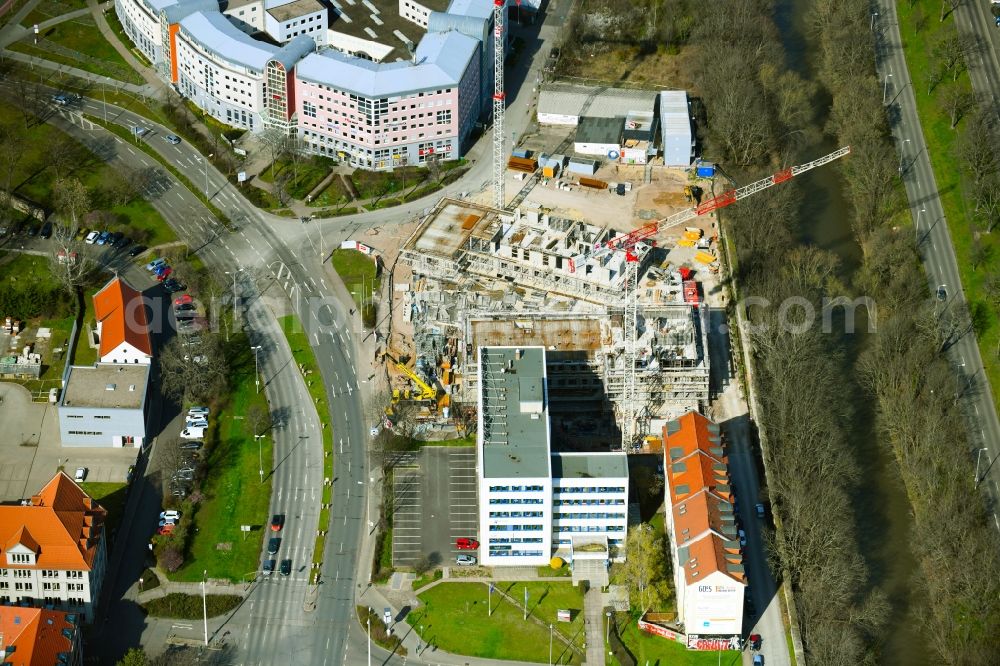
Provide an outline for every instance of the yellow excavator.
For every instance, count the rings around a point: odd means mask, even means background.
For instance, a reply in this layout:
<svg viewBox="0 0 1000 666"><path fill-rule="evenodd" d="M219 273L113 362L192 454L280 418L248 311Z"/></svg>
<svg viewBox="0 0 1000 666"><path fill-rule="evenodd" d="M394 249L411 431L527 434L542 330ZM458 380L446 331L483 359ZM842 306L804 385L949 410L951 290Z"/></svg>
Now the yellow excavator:
<svg viewBox="0 0 1000 666"><path fill-rule="evenodd" d="M447 405L448 396L423 380L412 370L403 363L386 353L386 358L415 384L418 390L410 394L409 390L401 392L398 388L393 390L392 403L386 410L387 415L392 416L392 406L403 400L411 400L417 402L430 401L433 410L443 403Z"/></svg>

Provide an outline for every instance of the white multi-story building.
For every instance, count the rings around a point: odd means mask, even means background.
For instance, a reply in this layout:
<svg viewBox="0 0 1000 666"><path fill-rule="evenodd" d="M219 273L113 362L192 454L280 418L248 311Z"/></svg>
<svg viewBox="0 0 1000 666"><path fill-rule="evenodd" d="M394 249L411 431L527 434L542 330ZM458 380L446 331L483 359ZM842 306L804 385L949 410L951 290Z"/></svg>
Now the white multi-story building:
<svg viewBox="0 0 1000 666"><path fill-rule="evenodd" d="M103 363L120 364L150 364L152 359L152 344L150 335L145 302L141 294L120 278L115 277L93 296L93 301L95 314L97 336L99 340L99 361Z"/></svg>
<svg viewBox="0 0 1000 666"><path fill-rule="evenodd" d="M299 134L311 151L343 159L355 166L377 169L459 157L477 122L491 110L487 101L492 91L492 3L453 0L445 13L420 5L418 21L428 29L408 60L380 63L353 54L365 50L329 28L329 9L318 0L230 0L221 12L216 0L116 0L116 11L127 34L178 92L220 122L257 132L269 127ZM314 54L318 46L328 50Z"/></svg>
<svg viewBox="0 0 1000 666"><path fill-rule="evenodd" d="M64 472L60 472L37 494L20 505L0 505L0 604L24 603L80 613L89 621L94 619L94 606L100 594L106 566L106 539L104 531L106 511L91 498Z"/></svg>
<svg viewBox="0 0 1000 666"><path fill-rule="evenodd" d="M625 453L553 453L551 449L545 347L480 347L478 351L478 381L479 433L477 445L477 473L479 478L481 561L487 566L544 565L556 554L574 564L584 560L596 560L603 565L620 554L617 550L624 543L627 527L628 471Z"/></svg>
<svg viewBox="0 0 1000 666"><path fill-rule="evenodd" d="M545 348L482 347L479 351L479 369L480 377L477 456L477 471L479 478L481 559L484 565L541 565L548 562L552 551L552 479L545 379Z"/></svg>
<svg viewBox="0 0 1000 666"><path fill-rule="evenodd" d="M666 530L670 544L679 619L687 634L689 647L698 648L706 638L709 646L739 642L747 582L734 507L734 497L728 474L728 460L718 425L692 410L664 427Z"/></svg>

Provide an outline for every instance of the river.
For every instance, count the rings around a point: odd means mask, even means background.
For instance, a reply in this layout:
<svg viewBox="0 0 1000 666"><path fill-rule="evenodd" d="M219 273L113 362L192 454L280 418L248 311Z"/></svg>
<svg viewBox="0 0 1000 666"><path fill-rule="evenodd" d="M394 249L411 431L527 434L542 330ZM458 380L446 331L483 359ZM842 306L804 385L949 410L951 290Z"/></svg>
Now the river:
<svg viewBox="0 0 1000 666"><path fill-rule="evenodd" d="M919 620L920 604L925 597L913 589L918 566L908 540L912 524L909 504L891 450L879 445L871 402L861 390L852 390L854 415L852 433L861 472L859 490L854 498L858 507L857 526L861 548L868 565L870 580L887 594L891 609L878 662L886 664L930 664L930 651ZM834 253L840 259L841 279L848 285L862 263L862 254L850 224L851 208L844 196L843 184L835 167L811 171L799 184L805 195L801 218L800 240ZM777 0L775 18L786 53L786 66L808 80L815 80L815 51L809 48L805 21L812 4L811 0ZM868 340L867 322L859 316L855 333L844 339L849 362L853 362ZM825 124L830 103L825 93L818 98L820 127ZM831 152L840 146L827 140L809 150L817 156Z"/></svg>

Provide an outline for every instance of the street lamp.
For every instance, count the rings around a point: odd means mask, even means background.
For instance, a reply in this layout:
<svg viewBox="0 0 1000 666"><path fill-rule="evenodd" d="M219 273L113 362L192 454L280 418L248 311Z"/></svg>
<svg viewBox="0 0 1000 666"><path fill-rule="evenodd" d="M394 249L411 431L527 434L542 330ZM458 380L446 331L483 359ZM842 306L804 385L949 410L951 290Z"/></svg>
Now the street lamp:
<svg viewBox="0 0 1000 666"><path fill-rule="evenodd" d="M208 198L209 194L208 169L208 162L210 158L214 157L214 154L208 154L204 161L205 185L205 197Z"/></svg>
<svg viewBox="0 0 1000 666"><path fill-rule="evenodd" d="M144 580L141 576L138 580L140 589L140 594L143 590L143 586Z"/></svg>
<svg viewBox="0 0 1000 666"><path fill-rule="evenodd" d="M871 21L870 30L873 31L874 29L874 25L875 19L879 17L879 13L877 12L873 12Z"/></svg>
<svg viewBox="0 0 1000 666"><path fill-rule="evenodd" d="M892 78L893 74L891 74L891 73L886 75L884 82L884 84L883 105L885 105L887 96L887 91L888 79Z"/></svg>
<svg viewBox="0 0 1000 666"><path fill-rule="evenodd" d="M923 208L918 211L918 215L916 223L915 234L915 240L919 243L919 234L920 230L919 226L922 213L926 212L926 208Z"/></svg>
<svg viewBox="0 0 1000 666"><path fill-rule="evenodd" d="M610 629L611 615L612 615L611 611L606 611L606 636L605 641L607 642L609 641Z"/></svg>
<svg viewBox="0 0 1000 666"><path fill-rule="evenodd" d="M264 481L264 474L262 466L262 449L261 440L266 436L262 435L254 435L254 437L258 443L259 465L259 469L260 481L262 485Z"/></svg>
<svg viewBox="0 0 1000 666"><path fill-rule="evenodd" d="M977 461L974 481L977 488L981 480L979 474L979 466L982 452L984 451L988 452L988 448L982 447L978 449L977 456Z"/></svg>
<svg viewBox="0 0 1000 666"><path fill-rule="evenodd" d="M251 347L251 349L254 353L255 357L255 373L256 393L259 394L260 384L259 375L258 352L262 349L262 345L256 345Z"/></svg>
<svg viewBox="0 0 1000 666"><path fill-rule="evenodd" d="M549 626L550 632L549 656L549 661L548 659L549 666L551 666L552 662L553 640L553 626L550 622Z"/></svg>
<svg viewBox="0 0 1000 666"><path fill-rule="evenodd" d="M370 622L371 618L370 616L373 611L369 607L369 613L366 622L367 626L368 648L368 666L371 666L371 645Z"/></svg>
<svg viewBox="0 0 1000 666"><path fill-rule="evenodd" d="M104 115L104 122L107 123L108 122L107 113L106 90L106 82L110 81L110 77L105 77L102 81L102 95Z"/></svg>
<svg viewBox="0 0 1000 666"><path fill-rule="evenodd" d="M204 630L204 641L206 648L208 645L207 615L207 601L206 592L207 570L203 570L203 579L201 587L202 588L203 606Z"/></svg>
<svg viewBox="0 0 1000 666"><path fill-rule="evenodd" d="M417 655L419 656L421 652L421 646L420 639L422 639L424 628L424 627L421 623L420 628L420 630L418 638L418 646ZM424 650L426 647L426 642L424 642Z"/></svg>
<svg viewBox="0 0 1000 666"><path fill-rule="evenodd" d="M233 308L234 324L235 326L236 314L236 285L237 275L244 269L238 268L234 271L223 271L227 275L233 275ZM229 332L227 326L226 335L226 339L228 343L229 340Z"/></svg>

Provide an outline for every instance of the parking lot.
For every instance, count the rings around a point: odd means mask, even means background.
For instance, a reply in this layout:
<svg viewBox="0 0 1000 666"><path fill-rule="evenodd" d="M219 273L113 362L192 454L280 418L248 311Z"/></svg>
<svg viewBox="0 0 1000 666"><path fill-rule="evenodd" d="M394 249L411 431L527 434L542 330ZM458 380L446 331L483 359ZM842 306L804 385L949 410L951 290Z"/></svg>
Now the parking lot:
<svg viewBox="0 0 1000 666"><path fill-rule="evenodd" d="M29 497L50 480L61 466L71 477L78 466L88 468L86 481L124 483L129 466L135 463L138 449L130 449L61 447L56 407L49 404L33 402L27 390L19 384L2 382L0 387L0 432L5 434L0 440L0 501L14 501Z"/></svg>
<svg viewBox="0 0 1000 666"><path fill-rule="evenodd" d="M420 452L400 461L394 471L393 566L412 566L422 557L426 556L432 564L454 565L454 560L460 551L454 546L457 538L478 538L478 509L475 467L476 453L474 448L436 447L424 447Z"/></svg>

